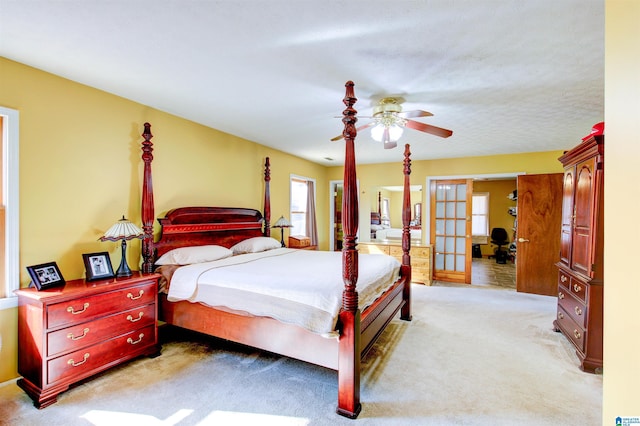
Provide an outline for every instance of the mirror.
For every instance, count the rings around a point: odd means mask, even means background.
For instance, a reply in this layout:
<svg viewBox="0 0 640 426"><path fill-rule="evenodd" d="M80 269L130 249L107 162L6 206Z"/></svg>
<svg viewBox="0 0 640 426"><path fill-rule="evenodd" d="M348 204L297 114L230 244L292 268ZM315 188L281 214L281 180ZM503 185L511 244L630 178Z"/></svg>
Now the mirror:
<svg viewBox="0 0 640 426"><path fill-rule="evenodd" d="M403 186L380 186L371 188L371 214L370 235L371 241L401 242L402 236L402 220ZM422 237L422 185L411 185L411 196L412 214L410 226L411 226L411 241L420 242Z"/></svg>

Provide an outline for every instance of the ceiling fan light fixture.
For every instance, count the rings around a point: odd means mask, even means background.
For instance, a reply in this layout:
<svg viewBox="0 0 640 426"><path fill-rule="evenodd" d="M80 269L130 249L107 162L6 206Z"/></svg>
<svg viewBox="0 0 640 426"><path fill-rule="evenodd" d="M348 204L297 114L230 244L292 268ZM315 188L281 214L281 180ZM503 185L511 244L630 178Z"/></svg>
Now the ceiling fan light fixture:
<svg viewBox="0 0 640 426"><path fill-rule="evenodd" d="M400 139L403 134L404 128L404 123L400 118L392 122L386 122L383 120L379 121L371 130L371 135L374 140L378 142L396 142Z"/></svg>
<svg viewBox="0 0 640 426"><path fill-rule="evenodd" d="M390 126L389 127L389 141L394 142L398 141L403 134L404 128L396 123Z"/></svg>

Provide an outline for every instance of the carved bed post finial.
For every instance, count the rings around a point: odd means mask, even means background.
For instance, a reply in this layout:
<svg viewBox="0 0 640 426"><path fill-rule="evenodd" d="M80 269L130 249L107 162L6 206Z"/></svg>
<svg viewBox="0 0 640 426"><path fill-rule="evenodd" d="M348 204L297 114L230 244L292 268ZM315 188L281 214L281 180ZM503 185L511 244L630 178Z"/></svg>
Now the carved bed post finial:
<svg viewBox="0 0 640 426"><path fill-rule="evenodd" d="M343 295L343 310L355 312L358 307L358 295L356 291L356 285L358 277L358 252L356 248L356 237L358 229L358 218L359 214L356 173L354 140L357 133L355 125L357 121L357 112L353 107L357 100L354 93L354 84L351 80L345 84L346 92L343 101L346 107L343 113L342 121L344 125L343 135L346 142L344 174L344 189L342 205L343 243L342 257L343 261L343 280L345 284Z"/></svg>
<svg viewBox="0 0 640 426"><path fill-rule="evenodd" d="M270 160L267 156L265 161L264 178L265 182L264 215L264 236L270 237L270 217L271 213L270 200L270 179L271 181L270 172Z"/></svg>
<svg viewBox="0 0 640 426"><path fill-rule="evenodd" d="M142 242L142 258L143 256L142 269L142 273L149 273L153 272L153 248L154 240L153 236L154 208L153 190L151 168L153 145L151 141L153 136L150 129L151 125L145 122L142 135L144 139L142 143L142 159L144 163L144 171L142 197L142 221L144 236Z"/></svg>

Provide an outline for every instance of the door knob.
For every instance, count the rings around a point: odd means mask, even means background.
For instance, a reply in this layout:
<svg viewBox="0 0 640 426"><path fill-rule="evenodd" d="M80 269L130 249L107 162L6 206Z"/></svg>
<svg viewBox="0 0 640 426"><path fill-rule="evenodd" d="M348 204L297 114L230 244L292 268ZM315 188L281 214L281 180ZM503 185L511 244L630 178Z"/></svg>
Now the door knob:
<svg viewBox="0 0 640 426"><path fill-rule="evenodd" d="M519 239L518 237L518 242L522 242L521 243L525 242L529 242L529 240L521 237Z"/></svg>

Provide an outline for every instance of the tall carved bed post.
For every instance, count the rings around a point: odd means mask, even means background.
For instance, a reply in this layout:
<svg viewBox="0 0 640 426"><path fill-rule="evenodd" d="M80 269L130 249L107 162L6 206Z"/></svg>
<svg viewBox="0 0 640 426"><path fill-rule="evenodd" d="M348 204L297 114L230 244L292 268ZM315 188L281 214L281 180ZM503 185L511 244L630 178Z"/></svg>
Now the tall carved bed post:
<svg viewBox="0 0 640 426"><path fill-rule="evenodd" d="M356 236L358 228L358 201L354 141L357 133L355 125L357 121L356 112L353 106L357 100L354 94L354 84L351 80L345 84L346 92L343 101L346 107L343 113L345 148L344 185L342 208L342 219L344 238L344 243L342 253L343 275L344 286L342 308L338 318L341 328L339 345L338 394L338 402L337 413L350 418L356 418L361 410L360 397L360 362L361 358L360 339L360 311L358 307L358 294L356 290L356 285L358 278L358 252L356 246Z"/></svg>
<svg viewBox="0 0 640 426"><path fill-rule="evenodd" d="M151 141L152 135L150 129L151 125L147 121L144 125L142 148L142 159L144 163L144 170L141 213L144 236L142 242L142 255L143 259L142 268L142 273L149 273L153 272L153 249L154 239L153 234L154 214L154 204L151 168L153 145Z"/></svg>
<svg viewBox="0 0 640 426"><path fill-rule="evenodd" d="M406 143L404 153L403 170L404 176L403 199L402 220L403 224L402 241L403 258L402 259L402 275L407 277L404 289L404 299L406 302L401 309L401 319L411 321L410 302L411 281L410 254L410 226L412 206L411 204L410 173L411 175L410 145Z"/></svg>
<svg viewBox="0 0 640 426"><path fill-rule="evenodd" d="M270 237L270 217L271 213L270 200L270 160L267 156L265 161L264 178L265 183L264 206L264 216L263 214L264 222L264 230L263 232L266 237Z"/></svg>

